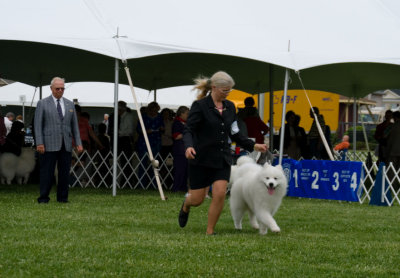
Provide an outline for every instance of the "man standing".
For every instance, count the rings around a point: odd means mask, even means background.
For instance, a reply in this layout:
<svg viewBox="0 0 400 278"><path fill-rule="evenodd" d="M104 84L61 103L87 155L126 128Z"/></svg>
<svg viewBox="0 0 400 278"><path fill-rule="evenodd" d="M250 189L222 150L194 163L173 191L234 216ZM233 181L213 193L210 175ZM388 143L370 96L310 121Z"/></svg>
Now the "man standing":
<svg viewBox="0 0 400 278"><path fill-rule="evenodd" d="M393 116L393 112L391 110L387 110L385 113L385 117L383 122L378 125L377 126L375 132L374 137L379 144L378 147L378 163L383 162L387 163L389 158L385 155L389 152L386 151L387 140L387 136L391 128Z"/></svg>
<svg viewBox="0 0 400 278"><path fill-rule="evenodd" d="M83 149L80 137L78 123L73 102L64 98L63 95L65 89L64 78L54 77L51 82L51 87L52 95L39 101L36 109L34 122L35 138L40 164L40 195L38 199L38 203L48 203L50 199L49 194L52 186L56 163L58 168L57 202L68 203L69 176L72 154L72 139L74 137L78 152L82 152Z"/></svg>

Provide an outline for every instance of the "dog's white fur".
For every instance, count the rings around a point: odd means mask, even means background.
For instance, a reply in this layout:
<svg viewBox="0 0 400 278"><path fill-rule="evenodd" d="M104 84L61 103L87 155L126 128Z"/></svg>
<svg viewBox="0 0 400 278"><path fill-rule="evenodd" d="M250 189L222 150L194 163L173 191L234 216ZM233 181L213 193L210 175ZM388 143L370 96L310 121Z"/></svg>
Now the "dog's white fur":
<svg viewBox="0 0 400 278"><path fill-rule="evenodd" d="M17 183L20 184L26 184L28 181L31 172L34 170L35 166L35 150L27 147L28 148L22 148L22 151L20 157L19 155L16 171L16 175Z"/></svg>
<svg viewBox="0 0 400 278"><path fill-rule="evenodd" d="M18 164L18 158L15 154L6 152L0 155L0 167L1 183L4 184L11 184L11 183L15 176L17 164Z"/></svg>
<svg viewBox="0 0 400 278"><path fill-rule="evenodd" d="M286 194L287 190L287 180L284 174L282 167L279 165L275 167L267 163L263 166L256 164L254 160L245 156L238 158L237 165L232 167L230 184L231 182L230 204L231 212L236 229L242 229L242 219L246 211L248 211L251 226L256 229L259 229L259 233L263 235L267 233L268 229L277 233L281 231L273 217L281 204L283 198Z"/></svg>
<svg viewBox="0 0 400 278"><path fill-rule="evenodd" d="M17 184L27 183L30 174L33 170L35 166L35 152L32 148L26 147L27 148L22 148L20 157L12 153L4 153L0 155L0 166L1 184L6 184L4 183L10 184L16 176Z"/></svg>

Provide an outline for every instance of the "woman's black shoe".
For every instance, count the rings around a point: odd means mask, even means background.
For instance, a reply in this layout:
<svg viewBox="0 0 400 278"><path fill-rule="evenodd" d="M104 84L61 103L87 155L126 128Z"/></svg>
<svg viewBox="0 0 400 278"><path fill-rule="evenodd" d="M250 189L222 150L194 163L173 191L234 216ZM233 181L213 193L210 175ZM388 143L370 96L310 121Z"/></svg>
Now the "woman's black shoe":
<svg viewBox="0 0 400 278"><path fill-rule="evenodd" d="M185 201L184 201L182 205L180 210L178 219L179 221L179 226L182 228L186 226L188 220L189 212L184 212L183 209Z"/></svg>

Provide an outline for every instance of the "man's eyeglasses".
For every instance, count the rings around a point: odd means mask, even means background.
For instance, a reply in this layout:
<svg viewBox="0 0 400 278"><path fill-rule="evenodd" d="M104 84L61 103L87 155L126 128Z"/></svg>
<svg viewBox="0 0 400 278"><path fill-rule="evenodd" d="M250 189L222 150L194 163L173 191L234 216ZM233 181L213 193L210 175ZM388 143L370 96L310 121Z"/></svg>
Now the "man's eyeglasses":
<svg viewBox="0 0 400 278"><path fill-rule="evenodd" d="M66 89L62 87L59 88L55 88L56 91L63 91Z"/></svg>

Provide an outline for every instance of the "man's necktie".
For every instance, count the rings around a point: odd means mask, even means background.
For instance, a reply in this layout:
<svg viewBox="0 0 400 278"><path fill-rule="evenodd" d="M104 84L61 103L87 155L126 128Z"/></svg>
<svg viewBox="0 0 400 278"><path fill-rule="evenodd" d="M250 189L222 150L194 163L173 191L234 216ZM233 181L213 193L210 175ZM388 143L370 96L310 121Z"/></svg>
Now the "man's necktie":
<svg viewBox="0 0 400 278"><path fill-rule="evenodd" d="M60 99L57 99L57 110L61 121L62 119L63 121L63 116L62 109L60 103Z"/></svg>

